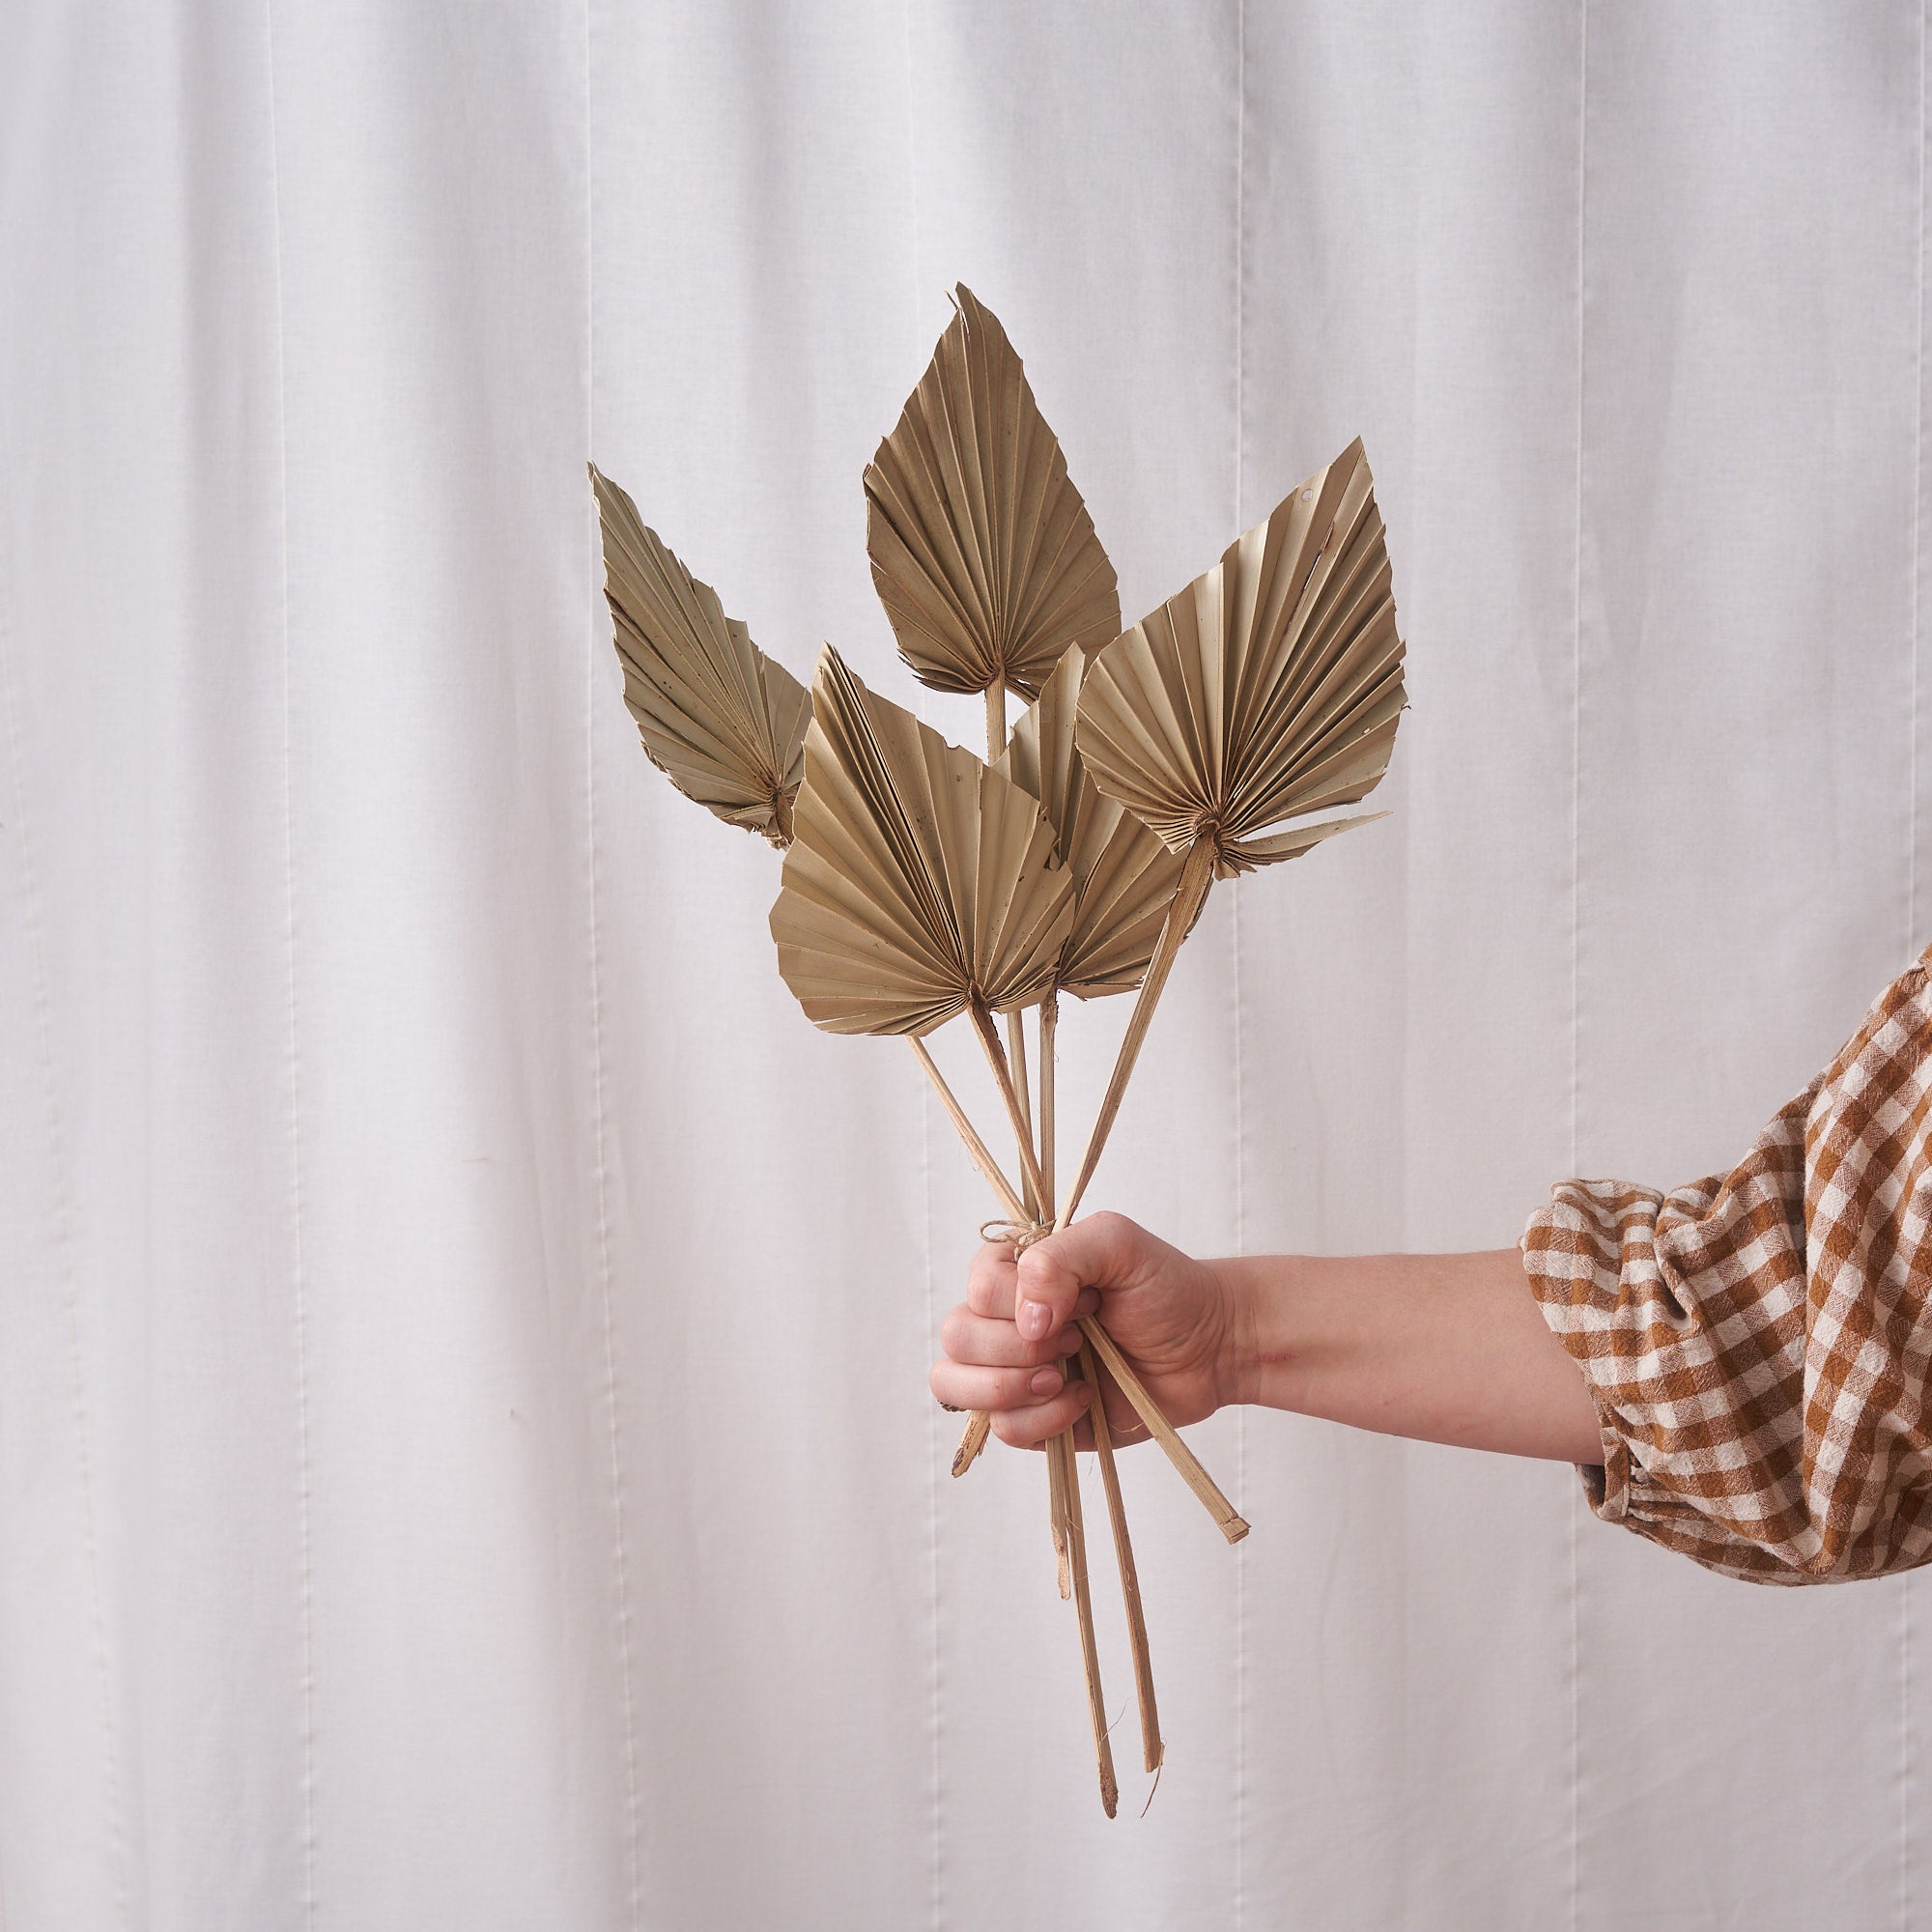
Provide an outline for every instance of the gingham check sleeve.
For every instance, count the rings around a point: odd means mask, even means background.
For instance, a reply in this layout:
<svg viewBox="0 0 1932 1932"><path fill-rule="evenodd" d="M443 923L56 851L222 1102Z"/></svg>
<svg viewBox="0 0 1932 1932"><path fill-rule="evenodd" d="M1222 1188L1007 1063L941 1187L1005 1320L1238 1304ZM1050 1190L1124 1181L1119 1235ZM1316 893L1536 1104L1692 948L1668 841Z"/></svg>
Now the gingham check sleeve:
<svg viewBox="0 0 1932 1932"><path fill-rule="evenodd" d="M1932 1161L1926 1145L1932 1117L1932 949L1887 989L1821 1078L1779 1112L1736 1169L1668 1193L1615 1181L1564 1181L1530 1221L1520 1243L1526 1275L1547 1321L1585 1374L1602 1422L1604 1463L1581 1471L1595 1513L1726 1575L1768 1584L1846 1581L1911 1568L1932 1558L1932 1448L1925 1393L1932 1363Z"/></svg>

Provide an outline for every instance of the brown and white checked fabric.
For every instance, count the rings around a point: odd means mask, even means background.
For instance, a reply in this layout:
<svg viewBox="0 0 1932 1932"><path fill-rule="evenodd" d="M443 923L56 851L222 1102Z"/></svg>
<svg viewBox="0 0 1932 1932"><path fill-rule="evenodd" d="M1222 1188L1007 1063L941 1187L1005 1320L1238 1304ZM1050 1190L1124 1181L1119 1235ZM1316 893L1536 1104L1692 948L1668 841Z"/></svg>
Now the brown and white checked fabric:
<svg viewBox="0 0 1932 1932"><path fill-rule="evenodd" d="M1546 1319L1585 1373L1603 1425L1604 1464L1581 1472L1595 1512L1729 1576L1766 1583L1841 1582L1912 1568L1932 1558L1932 1434L1928 1434L1927 1378L1932 1369L1932 948L1887 990L1821 1078L1779 1112L1737 1169L1669 1193L1610 1181L1565 1181L1530 1222L1520 1243L1526 1273Z"/></svg>

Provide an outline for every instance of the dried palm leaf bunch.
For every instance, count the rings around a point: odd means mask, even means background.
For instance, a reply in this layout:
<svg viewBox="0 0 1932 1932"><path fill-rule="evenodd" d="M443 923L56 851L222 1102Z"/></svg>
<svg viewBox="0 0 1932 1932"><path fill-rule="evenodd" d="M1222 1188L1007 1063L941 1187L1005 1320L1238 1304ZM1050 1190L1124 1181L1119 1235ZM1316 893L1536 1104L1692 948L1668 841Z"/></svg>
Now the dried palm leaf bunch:
<svg viewBox="0 0 1932 1932"><path fill-rule="evenodd" d="M872 576L903 659L933 689L985 696L984 760L864 684L827 645L809 696L643 524L626 494L592 469L624 694L649 755L688 796L784 851L770 924L781 975L813 1023L836 1034L903 1034L1006 1217L1017 1250L1069 1222L1092 1179L1170 970L1214 882L1294 857L1369 818L1321 816L1365 798L1385 772L1406 694L1383 529L1360 443L1293 491L1210 570L1123 633L1113 570L1010 343L996 318L963 287L928 368L864 476ZM1055 1051L1062 991L1084 999L1133 991L1136 999L1072 1187L1056 1193ZM1101 1794L1110 1817L1119 1797L1101 1693L1073 1431L1048 1444L1049 1518L1062 1595L1074 1601ZM1101 1397L1109 1377L1233 1543L1248 1528L1173 1428L1096 1319L1081 1320L1081 1371ZM1126 1610L1147 1772L1164 1758L1139 1588L1103 1398L1089 1412ZM1012 1180L931 1059L924 1037L963 1015L986 1058L1015 1148ZM987 1439L985 1416L973 1417L952 1466L962 1475ZM1026 1012L1037 1014L1037 1083L1029 1077ZM1008 739L1007 693L1031 700Z"/></svg>

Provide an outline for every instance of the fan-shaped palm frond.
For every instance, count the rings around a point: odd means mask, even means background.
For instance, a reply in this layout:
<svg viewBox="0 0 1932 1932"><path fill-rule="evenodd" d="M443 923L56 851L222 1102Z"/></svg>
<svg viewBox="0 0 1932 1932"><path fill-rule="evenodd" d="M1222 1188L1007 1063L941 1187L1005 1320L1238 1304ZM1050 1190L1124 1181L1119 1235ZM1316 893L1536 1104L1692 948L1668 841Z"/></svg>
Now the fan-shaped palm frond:
<svg viewBox="0 0 1932 1932"><path fill-rule="evenodd" d="M1218 564L1099 653L1082 688L1077 738L1096 784L1147 822L1174 851L1184 852L1199 838L1212 842L1221 877L1293 855L1340 825L1272 838L1252 836L1283 820L1363 798L1385 772L1405 695L1388 558L1368 463L1358 440L1230 548Z"/></svg>
<svg viewBox="0 0 1932 1932"><path fill-rule="evenodd" d="M863 685L829 645L820 657L791 845L770 922L781 975L814 1023L833 1033L926 1033L972 1007L982 1016L1040 1000L1049 989L1075 906L1071 873L1059 863L1051 827L1028 792Z"/></svg>
<svg viewBox="0 0 1932 1932"><path fill-rule="evenodd" d="M1098 649L1120 633L1116 578L1060 448L1035 401L1019 359L997 319L961 285L956 294L957 313L941 337L928 369L865 474L868 546L874 581L907 663L922 681L937 689L970 694L1005 685L1032 697L1066 648Z"/></svg>
<svg viewBox="0 0 1932 1932"><path fill-rule="evenodd" d="M803 776L803 746L810 716L810 696L796 679L753 645L743 623L726 617L714 590L692 576L639 517L630 496L592 467L590 472L599 506L608 597L624 675L625 696L648 754L681 791L724 819L782 846L790 840L792 805Z"/></svg>

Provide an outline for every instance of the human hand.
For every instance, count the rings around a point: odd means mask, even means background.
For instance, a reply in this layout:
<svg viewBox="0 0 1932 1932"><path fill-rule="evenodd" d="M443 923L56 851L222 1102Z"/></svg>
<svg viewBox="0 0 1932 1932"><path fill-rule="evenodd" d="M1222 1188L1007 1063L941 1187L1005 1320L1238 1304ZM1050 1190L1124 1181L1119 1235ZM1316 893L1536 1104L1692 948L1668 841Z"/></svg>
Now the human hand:
<svg viewBox="0 0 1932 1932"><path fill-rule="evenodd" d="M1036 1448L1075 1422L1081 1446L1092 1446L1087 1412L1093 1394L1071 1357L1081 1343L1074 1317L1095 1314L1171 1422L1179 1426L1203 1418L1221 1406L1234 1321L1231 1295L1213 1265L1188 1257L1118 1213L1096 1213L1034 1245L1015 1263L1010 1243L990 1241L980 1249L970 1268L967 1299L949 1314L940 1332L945 1354L928 1378L935 1397L952 1407L989 1410L996 1435L1012 1446ZM1108 1425L1117 1444L1144 1439L1149 1433L1118 1386L1106 1377Z"/></svg>

